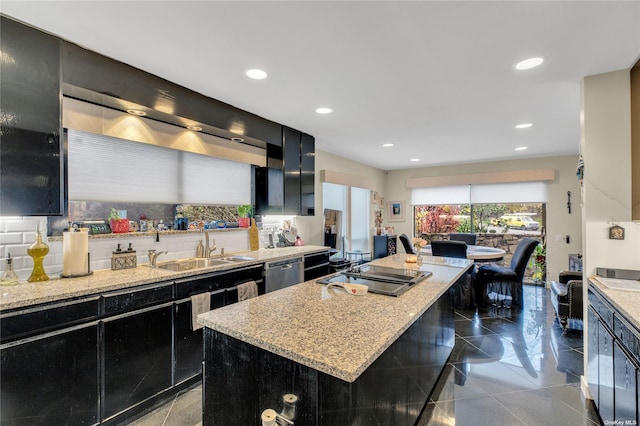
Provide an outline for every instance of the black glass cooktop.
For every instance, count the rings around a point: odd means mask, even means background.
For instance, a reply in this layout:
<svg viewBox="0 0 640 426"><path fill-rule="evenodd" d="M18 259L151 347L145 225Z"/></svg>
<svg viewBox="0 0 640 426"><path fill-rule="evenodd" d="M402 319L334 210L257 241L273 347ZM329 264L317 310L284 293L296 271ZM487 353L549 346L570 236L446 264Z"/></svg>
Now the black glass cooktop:
<svg viewBox="0 0 640 426"><path fill-rule="evenodd" d="M335 282L361 284L369 286L369 292L393 296L399 296L408 290L415 284L430 276L432 273L428 271L420 271L405 269L400 269L370 265L367 264L350 270L338 272L320 279L316 280L316 283L323 284L329 284Z"/></svg>

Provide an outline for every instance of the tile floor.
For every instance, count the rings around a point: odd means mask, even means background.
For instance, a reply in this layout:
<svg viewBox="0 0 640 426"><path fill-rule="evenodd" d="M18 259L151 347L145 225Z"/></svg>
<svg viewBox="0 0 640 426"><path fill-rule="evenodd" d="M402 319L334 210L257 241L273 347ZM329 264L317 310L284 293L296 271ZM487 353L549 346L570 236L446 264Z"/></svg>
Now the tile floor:
<svg viewBox="0 0 640 426"><path fill-rule="evenodd" d="M457 310L456 315L456 342L453 352L419 421L418 426L435 425L479 426L484 425L598 425L599 421L589 402L583 399L580 388L580 377L583 371L582 333L573 331L564 336L557 322L547 292L543 287L525 286L524 295L525 305L523 309L508 309L492 307L478 310ZM196 386L176 396L174 400L127 424L139 426L143 425L186 426L201 425L201 386Z"/></svg>

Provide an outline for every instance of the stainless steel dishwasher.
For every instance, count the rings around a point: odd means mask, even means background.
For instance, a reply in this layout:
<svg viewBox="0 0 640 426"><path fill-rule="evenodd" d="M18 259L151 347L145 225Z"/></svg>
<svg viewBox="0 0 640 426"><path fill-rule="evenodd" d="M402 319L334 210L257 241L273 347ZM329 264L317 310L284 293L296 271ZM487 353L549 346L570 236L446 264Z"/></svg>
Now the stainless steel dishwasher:
<svg viewBox="0 0 640 426"><path fill-rule="evenodd" d="M266 293L267 293L300 283L303 281L304 271L303 257L298 257L265 263L265 283Z"/></svg>

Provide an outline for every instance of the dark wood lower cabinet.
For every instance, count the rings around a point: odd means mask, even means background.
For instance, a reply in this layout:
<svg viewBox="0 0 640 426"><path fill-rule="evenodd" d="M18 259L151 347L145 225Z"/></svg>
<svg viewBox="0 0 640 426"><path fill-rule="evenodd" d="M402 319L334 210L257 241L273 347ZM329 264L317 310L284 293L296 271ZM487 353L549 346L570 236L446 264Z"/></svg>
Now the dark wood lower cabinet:
<svg viewBox="0 0 640 426"><path fill-rule="evenodd" d="M104 385L103 416L109 418L130 407L172 386L172 303L166 303L160 306L110 319L104 320Z"/></svg>
<svg viewBox="0 0 640 426"><path fill-rule="evenodd" d="M179 383L198 375L202 372L203 350L203 333L202 329L193 331L192 323L191 300L186 300L175 304L175 320L174 324L175 334L175 383ZM211 293L211 310L224 306L225 298L225 290L221 289Z"/></svg>
<svg viewBox="0 0 640 426"><path fill-rule="evenodd" d="M614 417L614 391L613 346L613 341L611 333L607 329L602 321L598 321L598 347L599 361L598 372L599 412L601 419L609 421L613 421Z"/></svg>
<svg viewBox="0 0 640 426"><path fill-rule="evenodd" d="M0 312L0 425L68 425L119 424L146 408L197 382L202 372L203 350L203 329L192 330L191 296L206 293L211 297L210 310L237 302L237 285L252 280L257 283L259 294L264 294L263 265L254 265L228 271L203 274L178 281L163 282L91 296L86 298Z"/></svg>
<svg viewBox="0 0 640 426"><path fill-rule="evenodd" d="M587 381L588 379L589 392L596 406L600 406L599 401L599 392L598 385L599 367L598 344L598 323L599 321L598 316L594 308L591 305L588 310L588 347L589 349L587 355L588 368Z"/></svg>
<svg viewBox="0 0 640 426"><path fill-rule="evenodd" d="M589 328L588 377L589 389L603 424L637 425L640 420L638 413L640 406L640 332L625 319L605 298L590 288L589 293Z"/></svg>
<svg viewBox="0 0 640 426"><path fill-rule="evenodd" d="M637 409L636 405L637 401L637 368L631 356L626 354L626 349L617 342L615 342L614 351L614 365L615 369L614 373L615 393L614 409L616 424L637 424Z"/></svg>
<svg viewBox="0 0 640 426"><path fill-rule="evenodd" d="M98 392L98 322L34 337L0 346L0 359L1 410L0 425L89 425L99 423Z"/></svg>

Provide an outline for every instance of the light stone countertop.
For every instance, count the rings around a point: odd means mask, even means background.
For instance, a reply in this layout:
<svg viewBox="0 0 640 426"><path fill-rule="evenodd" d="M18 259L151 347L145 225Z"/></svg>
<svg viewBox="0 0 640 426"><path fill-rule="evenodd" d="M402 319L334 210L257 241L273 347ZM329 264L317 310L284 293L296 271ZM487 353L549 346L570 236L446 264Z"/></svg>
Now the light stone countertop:
<svg viewBox="0 0 640 426"><path fill-rule="evenodd" d="M353 296L335 288L327 289L326 285L317 284L312 280L245 301L214 310L198 316L198 322L209 328L348 382L353 382L422 314L474 263L466 259L426 258L421 266L404 262L405 255L394 255L371 262L378 265L431 271L433 275L417 284L399 297L394 297L370 293L363 296Z"/></svg>
<svg viewBox="0 0 640 426"><path fill-rule="evenodd" d="M598 276L593 276L588 279L590 285L596 288L600 293L604 295L611 304L627 319L629 323L636 327L636 329L640 331L640 291L621 290L613 289L597 281Z"/></svg>
<svg viewBox="0 0 640 426"><path fill-rule="evenodd" d="M288 247L231 253L226 256L239 255L254 257L255 260L239 262L179 272L172 271L140 265L135 268L120 270L97 270L91 275L85 277L69 278L56 278L40 283L30 283L22 280L17 286L0 286L0 311L27 307L40 304L93 295L115 290L121 290L137 286L167 281L213 272L227 270L255 265L274 260L329 250L327 246L294 246Z"/></svg>

